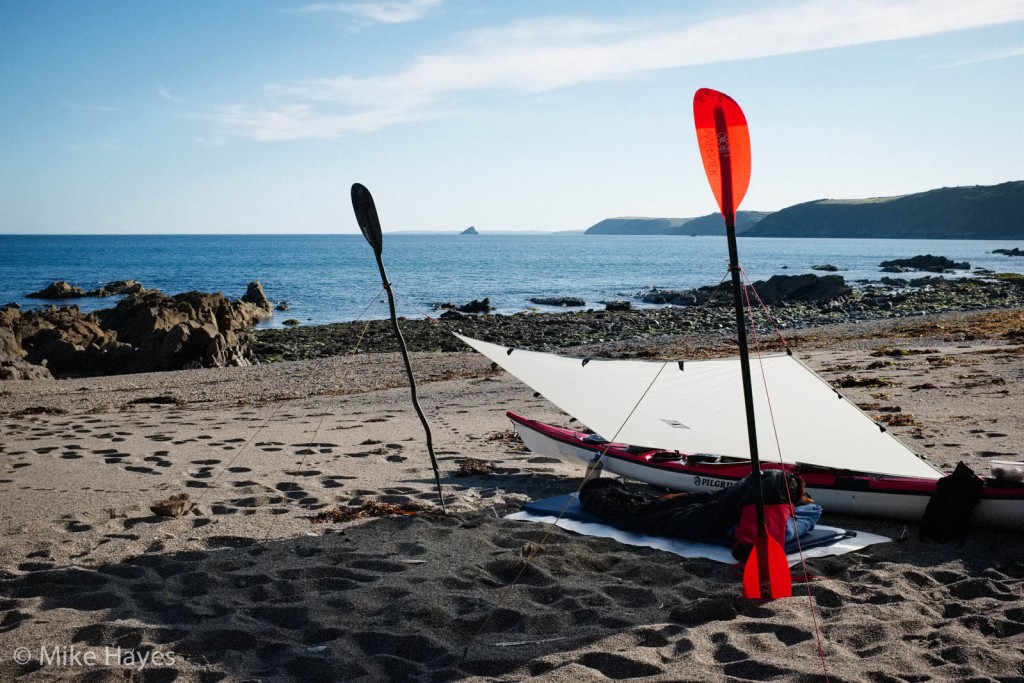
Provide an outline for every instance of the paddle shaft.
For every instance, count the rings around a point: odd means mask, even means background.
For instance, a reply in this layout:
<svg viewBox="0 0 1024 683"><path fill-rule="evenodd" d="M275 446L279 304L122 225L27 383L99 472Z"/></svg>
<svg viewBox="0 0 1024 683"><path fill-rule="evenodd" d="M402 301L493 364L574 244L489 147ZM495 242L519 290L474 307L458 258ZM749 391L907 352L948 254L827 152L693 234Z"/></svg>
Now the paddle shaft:
<svg viewBox="0 0 1024 683"><path fill-rule="evenodd" d="M735 209L733 198L731 159L728 153L722 153L720 148L719 158L722 190L722 209L725 220L736 318L741 371L750 455L756 496L756 514L758 538L767 537L764 509L764 498L761 486L761 475L757 441L753 394L749 356L747 344L745 307L743 303L739 261L735 227ZM715 107L714 114L716 136L719 140L728 139L728 134L725 115L720 107Z"/></svg>
<svg viewBox="0 0 1024 683"><path fill-rule="evenodd" d="M381 253L375 250L375 257L384 288L387 292L391 322L394 335L397 340L406 371L408 376L412 403L424 429L427 448L435 479L442 511L446 513L439 472L439 468L433 448L432 435L429 423L419 404L416 384L406 344L398 322L394 295L383 262Z"/></svg>
<svg viewBox="0 0 1024 683"><path fill-rule="evenodd" d="M415 379L406 344L398 323L394 294L383 263L382 254L383 243L382 232L374 201L369 190L359 183L354 183L351 189L352 206L361 231L373 250L384 288L387 292L392 329L400 350L408 378L413 406L424 428L427 448L436 482L437 490L442 511L446 513L445 505L437 461L433 448L432 435L429 423L419 404Z"/></svg>

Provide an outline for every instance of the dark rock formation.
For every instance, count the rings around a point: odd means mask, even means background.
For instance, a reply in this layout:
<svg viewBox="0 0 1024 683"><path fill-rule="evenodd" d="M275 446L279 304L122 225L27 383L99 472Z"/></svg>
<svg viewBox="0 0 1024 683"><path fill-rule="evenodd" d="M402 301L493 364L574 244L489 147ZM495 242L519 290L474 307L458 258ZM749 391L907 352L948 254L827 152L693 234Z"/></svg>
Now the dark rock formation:
<svg viewBox="0 0 1024 683"><path fill-rule="evenodd" d="M479 234L477 230L476 230L474 226L471 226L466 229L459 234L466 235L477 235Z"/></svg>
<svg viewBox="0 0 1024 683"><path fill-rule="evenodd" d="M485 298L481 300L473 300L466 304L459 306L449 302L441 303L435 303L432 308L445 311L448 317L458 318L460 313L469 313L473 314L480 313L488 313L492 311L489 298ZM445 312L440 317L446 317Z"/></svg>
<svg viewBox="0 0 1024 683"><path fill-rule="evenodd" d="M934 256L929 254L916 256L906 259L898 259L883 261L879 265L883 272L898 273L918 271L941 273L947 273L956 270L970 270L970 264L966 262L957 263L946 257L940 256Z"/></svg>
<svg viewBox="0 0 1024 683"><path fill-rule="evenodd" d="M586 301L577 297L534 297L529 299L530 302L540 305L568 307L581 307L586 305Z"/></svg>
<svg viewBox="0 0 1024 683"><path fill-rule="evenodd" d="M65 307L52 307L23 313L12 330L26 354L24 359L33 364L46 366L53 375L74 374L77 368L92 368L104 365L115 357L122 358L125 350L117 342L116 333L102 329L95 314L83 314L77 306ZM89 369L86 374L93 374Z"/></svg>
<svg viewBox="0 0 1024 683"><path fill-rule="evenodd" d="M52 300L74 298L80 298L86 296L86 292L79 287L72 285L65 281L57 281L52 283L44 289L37 292L27 294L26 297Z"/></svg>
<svg viewBox="0 0 1024 683"><path fill-rule="evenodd" d="M796 276L780 275L773 276L766 281L757 281L752 285L766 304L795 303L820 304L850 295L852 289L840 275L820 276L809 274ZM726 283L715 287L708 286L684 291L652 289L640 298L644 303L689 306L712 304L717 305L732 305L731 289Z"/></svg>
<svg viewBox="0 0 1024 683"><path fill-rule="evenodd" d="M464 305L457 307L457 311L464 313L488 313L493 310L490 304L489 298L485 298L481 300L475 299Z"/></svg>
<svg viewBox="0 0 1024 683"><path fill-rule="evenodd" d="M651 289L639 296L642 302L652 304L668 304L680 306L690 306L695 305L699 302L706 301L711 292L718 288L707 287L703 287L695 290L668 290L656 288Z"/></svg>
<svg viewBox="0 0 1024 683"><path fill-rule="evenodd" d="M86 292L83 296L92 297L98 297L102 298L117 295L125 295L138 293L144 291L144 287L140 282L133 280L122 280L108 283L100 288Z"/></svg>
<svg viewBox="0 0 1024 683"><path fill-rule="evenodd" d="M811 266L811 270L827 272L837 272L840 270L837 266L830 264L822 264L820 265L815 265Z"/></svg>
<svg viewBox="0 0 1024 683"><path fill-rule="evenodd" d="M47 308L25 312L11 307L0 308L0 360L5 361L0 377L17 378L32 375L20 363L27 362L55 376L74 376L182 369L182 368L248 365L249 335L244 332L269 313L252 303L228 300L220 294L191 293L169 296L155 290L141 290L124 298L113 308L85 314L76 306Z"/></svg>
<svg viewBox="0 0 1024 683"><path fill-rule="evenodd" d="M103 328L116 330L118 340L132 345L152 371L195 367L242 366L249 364L246 355L247 339L242 332L269 315L266 309L245 301L232 301L219 294L192 292L171 296L155 291L146 291L123 300L114 308L98 312Z"/></svg>
<svg viewBox="0 0 1024 683"><path fill-rule="evenodd" d="M115 295L123 295L132 294L144 291L144 287L140 282L133 280L113 281L97 289L86 291L65 281L55 281L39 292L27 294L26 297L45 299L61 299L91 297L107 297Z"/></svg>
<svg viewBox="0 0 1024 683"><path fill-rule="evenodd" d="M793 276L779 275L773 276L766 281L757 281L752 285L762 300L768 305L786 302L795 302L820 304L851 295L852 288L846 284L843 277L837 275L821 276L807 274Z"/></svg>
<svg viewBox="0 0 1024 683"><path fill-rule="evenodd" d="M615 312L629 311L633 310L632 302L623 300L619 301L605 301L605 310Z"/></svg>
<svg viewBox="0 0 1024 683"><path fill-rule="evenodd" d="M1024 257L1024 250L1015 247L1010 249L996 249L992 252L1009 256L1020 256Z"/></svg>
<svg viewBox="0 0 1024 683"><path fill-rule="evenodd" d="M28 380L53 379L53 376L46 367L32 364L22 360L4 359L0 359L0 380Z"/></svg>
<svg viewBox="0 0 1024 683"><path fill-rule="evenodd" d="M19 343L12 330L6 327L0 327L0 359L20 359L25 356L25 352Z"/></svg>
<svg viewBox="0 0 1024 683"><path fill-rule="evenodd" d="M271 314L273 310L273 305L266 295L261 283L257 280L249 283L245 294L241 297L241 301L252 304Z"/></svg>

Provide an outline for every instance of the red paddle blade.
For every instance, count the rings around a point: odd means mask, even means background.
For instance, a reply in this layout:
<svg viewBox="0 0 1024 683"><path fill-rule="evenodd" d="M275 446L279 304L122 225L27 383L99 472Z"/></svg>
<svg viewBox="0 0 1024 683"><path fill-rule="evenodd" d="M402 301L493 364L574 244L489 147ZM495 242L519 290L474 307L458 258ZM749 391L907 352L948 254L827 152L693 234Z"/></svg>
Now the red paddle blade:
<svg viewBox="0 0 1024 683"><path fill-rule="evenodd" d="M757 540L747 560L743 577L743 594L745 598L757 599L774 598L792 597L792 581L788 561L784 550L774 538L766 536Z"/></svg>
<svg viewBox="0 0 1024 683"><path fill-rule="evenodd" d="M707 177L726 222L730 225L735 225L735 214L748 188L751 169L751 155L749 133L745 117L739 105L730 97L720 92L705 88L697 91L694 97L694 117L699 147Z"/></svg>

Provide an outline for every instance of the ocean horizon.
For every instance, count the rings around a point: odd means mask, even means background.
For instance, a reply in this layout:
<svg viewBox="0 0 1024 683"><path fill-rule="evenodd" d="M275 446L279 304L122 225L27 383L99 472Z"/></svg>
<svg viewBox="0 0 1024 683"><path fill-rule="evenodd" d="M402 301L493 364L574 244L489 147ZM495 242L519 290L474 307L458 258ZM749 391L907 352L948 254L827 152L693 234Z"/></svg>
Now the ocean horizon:
<svg viewBox="0 0 1024 683"><path fill-rule="evenodd" d="M88 290L116 280L132 279L171 295L196 290L240 298L250 281L260 280L270 300L287 302L290 310L278 312L259 327L278 327L292 317L306 325L388 317L388 312L372 251L360 234L92 235L18 235L0 234L0 305L13 302L27 309L53 304L78 306L87 312L116 305L117 297L48 301L25 296L61 279ZM638 296L651 289L686 289L718 283L727 276L727 246L723 236L620 236L557 232L460 234L459 233L385 233L383 258L398 299L399 314L410 318L436 314L436 303L464 304L474 299L489 298L496 312L507 314L528 310L551 311L564 309L531 303L531 297L575 297L585 300L585 308L602 307L607 300L629 300L640 307ZM883 277L920 277L927 274L882 274L880 261L929 254L969 263L972 268L945 277L969 277L981 270L1024 274L1024 258L1001 255L992 251L1023 246L1015 240L942 240L771 238L740 237L740 262L752 282L775 275L823 274L812 267L832 264L849 283L877 282Z"/></svg>

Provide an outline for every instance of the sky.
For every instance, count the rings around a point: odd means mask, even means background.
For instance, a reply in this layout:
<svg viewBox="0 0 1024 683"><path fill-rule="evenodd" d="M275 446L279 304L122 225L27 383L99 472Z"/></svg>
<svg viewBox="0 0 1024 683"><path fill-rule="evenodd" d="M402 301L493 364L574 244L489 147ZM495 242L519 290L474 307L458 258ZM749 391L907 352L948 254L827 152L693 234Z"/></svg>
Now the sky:
<svg viewBox="0 0 1024 683"><path fill-rule="evenodd" d="M354 181L371 189L385 231L533 231L582 230L605 218L621 216L691 217L718 210L702 169L692 119L692 94L702 86L724 91L743 107L750 129L754 170L742 209L769 211L815 199L893 196L947 186L986 185L1024 178L1024 3L1019 0L514 0L376 0L310 3L262 0L88 0L1 0L0 5L0 233L358 233L348 191Z"/></svg>

